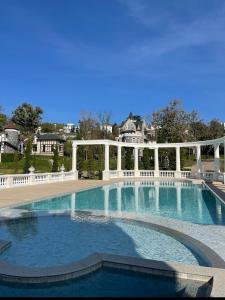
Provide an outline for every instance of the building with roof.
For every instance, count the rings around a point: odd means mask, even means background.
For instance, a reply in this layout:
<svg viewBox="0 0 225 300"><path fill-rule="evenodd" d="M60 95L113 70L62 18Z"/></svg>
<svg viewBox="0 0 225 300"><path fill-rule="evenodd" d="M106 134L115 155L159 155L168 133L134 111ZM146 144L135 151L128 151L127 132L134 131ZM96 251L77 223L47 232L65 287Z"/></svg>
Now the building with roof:
<svg viewBox="0 0 225 300"><path fill-rule="evenodd" d="M21 139L20 132L15 124L11 123L4 127L4 131L0 134L0 152L3 153L14 153L18 151L21 152L23 152L23 143Z"/></svg>
<svg viewBox="0 0 225 300"><path fill-rule="evenodd" d="M64 152L64 147L65 141L64 137L61 136L56 134L50 133L41 133L34 135L34 138L32 146L32 154L41 155L53 155L55 147L58 147L59 155L62 156L63 156Z"/></svg>
<svg viewBox="0 0 225 300"><path fill-rule="evenodd" d="M120 142L135 143L148 143L154 140L155 136L155 130L153 126L149 128L146 124L144 120L138 115L134 115L130 113L127 119L123 122L122 123L120 128L119 129L119 136L115 139Z"/></svg>

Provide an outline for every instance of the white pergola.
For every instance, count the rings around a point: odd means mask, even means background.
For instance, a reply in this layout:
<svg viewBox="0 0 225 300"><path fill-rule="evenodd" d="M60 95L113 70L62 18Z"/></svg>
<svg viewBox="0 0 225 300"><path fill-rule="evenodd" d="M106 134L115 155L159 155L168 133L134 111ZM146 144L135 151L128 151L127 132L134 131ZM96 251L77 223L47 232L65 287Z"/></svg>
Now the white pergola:
<svg viewBox="0 0 225 300"><path fill-rule="evenodd" d="M103 172L103 180L108 180L112 178L135 177L133 178L144 177L159 177L182 178L199 178L208 179L219 180L224 182L224 175L225 173L221 173L220 168L220 145L223 144L225 150L225 136L218 139L202 141L193 142L177 143L142 143L138 144L121 142L109 140L75 140L72 144L73 148L72 163L72 170L75 174L75 178L78 179L77 160L77 147L83 145L81 146L94 145L104 145L105 149L105 168ZM193 148L196 147L197 159L197 172L193 174L187 171L181 171L180 156L180 148ZM159 158L158 151L163 148L172 148L176 149L176 171L163 171L159 169ZM145 149L143 148L154 149L154 155L155 165L154 170L139 170L138 161L138 153L139 149ZM201 147L204 146L209 146L209 145L214 147L214 172L203 172L202 168L201 153ZM121 151L122 147L130 147L134 149L134 170L121 170ZM117 146L117 170L109 170L109 146ZM224 169L225 171L225 164Z"/></svg>

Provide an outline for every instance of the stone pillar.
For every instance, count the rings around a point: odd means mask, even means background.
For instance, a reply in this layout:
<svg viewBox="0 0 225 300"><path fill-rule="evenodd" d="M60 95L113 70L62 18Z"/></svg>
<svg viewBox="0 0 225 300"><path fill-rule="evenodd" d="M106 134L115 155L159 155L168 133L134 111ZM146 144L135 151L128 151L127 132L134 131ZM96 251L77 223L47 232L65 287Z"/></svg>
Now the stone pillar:
<svg viewBox="0 0 225 300"><path fill-rule="evenodd" d="M180 162L180 147L176 147L176 172L180 172L181 171Z"/></svg>
<svg viewBox="0 0 225 300"><path fill-rule="evenodd" d="M202 172L202 168L201 155L201 147L199 144L197 147L197 169L198 177L200 177L200 173Z"/></svg>
<svg viewBox="0 0 225 300"><path fill-rule="evenodd" d="M219 151L220 147L220 144L214 144L214 169L215 173L220 173L220 155Z"/></svg>
<svg viewBox="0 0 225 300"><path fill-rule="evenodd" d="M103 180L109 180L109 144L105 144L105 170L103 172Z"/></svg>
<svg viewBox="0 0 225 300"><path fill-rule="evenodd" d="M139 171L138 166L138 150L139 150L136 146L134 149L134 166L135 176L138 177L139 176L139 172L137 171Z"/></svg>
<svg viewBox="0 0 225 300"><path fill-rule="evenodd" d="M121 146L117 146L117 171L121 171L121 149L122 147Z"/></svg>
<svg viewBox="0 0 225 300"><path fill-rule="evenodd" d="M154 170L155 172L154 177L159 177L159 163L158 152L158 148L155 148L154 151L154 160L155 166Z"/></svg>
<svg viewBox="0 0 225 300"><path fill-rule="evenodd" d="M72 158L72 171L74 172L74 176L77 181L78 178L77 163L77 145L74 145L73 143Z"/></svg>

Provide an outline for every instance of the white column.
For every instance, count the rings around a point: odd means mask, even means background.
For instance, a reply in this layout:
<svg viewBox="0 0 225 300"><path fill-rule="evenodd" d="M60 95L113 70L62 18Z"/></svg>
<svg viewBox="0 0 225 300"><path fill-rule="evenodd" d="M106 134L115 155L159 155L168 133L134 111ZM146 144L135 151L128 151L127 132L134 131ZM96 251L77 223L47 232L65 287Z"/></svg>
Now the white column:
<svg viewBox="0 0 225 300"><path fill-rule="evenodd" d="M74 173L75 178L77 181L78 177L77 164L77 145L74 145L73 143L72 156L72 170Z"/></svg>
<svg viewBox="0 0 225 300"><path fill-rule="evenodd" d="M219 151L220 147L220 144L214 144L214 171L217 173L221 172L220 171L220 155Z"/></svg>
<svg viewBox="0 0 225 300"><path fill-rule="evenodd" d="M109 180L109 144L105 144L105 170L103 172L103 180Z"/></svg>
<svg viewBox="0 0 225 300"><path fill-rule="evenodd" d="M135 176L139 176L138 169L138 149L136 146L134 149L134 166Z"/></svg>
<svg viewBox="0 0 225 300"><path fill-rule="evenodd" d="M117 171L121 171L121 149L122 147L121 146L117 146Z"/></svg>
<svg viewBox="0 0 225 300"><path fill-rule="evenodd" d="M158 177L159 177L159 165L158 152L158 148L155 148L154 151L154 160L155 168L154 172L155 170L155 175L153 176Z"/></svg>
<svg viewBox="0 0 225 300"><path fill-rule="evenodd" d="M201 146L199 145L195 148L197 148L197 172L199 175L202 171L201 155Z"/></svg>
<svg viewBox="0 0 225 300"><path fill-rule="evenodd" d="M176 171L179 172L181 171L180 164L180 147L176 147Z"/></svg>

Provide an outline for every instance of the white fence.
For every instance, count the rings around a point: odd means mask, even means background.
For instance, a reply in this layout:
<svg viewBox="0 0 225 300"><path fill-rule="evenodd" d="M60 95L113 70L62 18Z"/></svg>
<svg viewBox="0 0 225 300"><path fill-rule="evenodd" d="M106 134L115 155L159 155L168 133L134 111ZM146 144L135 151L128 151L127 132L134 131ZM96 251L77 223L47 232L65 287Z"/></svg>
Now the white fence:
<svg viewBox="0 0 225 300"><path fill-rule="evenodd" d="M47 183L61 181L71 180L76 179L75 174L75 172L71 171L70 172L66 172L46 173L34 173L26 174L6 175L0 175L0 188L6 188L20 186L29 185L33 185L43 183Z"/></svg>
<svg viewBox="0 0 225 300"><path fill-rule="evenodd" d="M140 170L136 171L132 170L124 170L120 171L114 170L110 170L108 176L109 174L109 179L116 178L138 177L145 177L152 178L156 177L169 178L190 178L191 176L191 172L185 171L178 172L176 171L159 171L157 172L153 170Z"/></svg>
<svg viewBox="0 0 225 300"><path fill-rule="evenodd" d="M136 171L132 170L124 170L120 171L114 170L110 170L109 174L105 174L106 178L110 179L117 178L134 178L138 177L153 178L168 178L189 179L200 179L212 181L215 180L220 181L225 183L225 173L206 172L202 173L193 173L189 171L179 171L181 172L173 171L169 171L161 170L157 172L153 170L140 170Z"/></svg>

